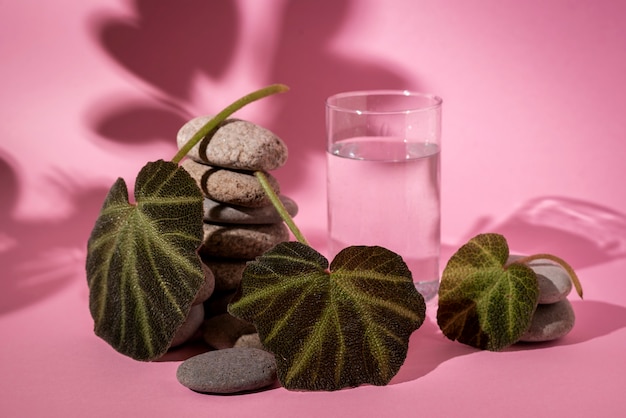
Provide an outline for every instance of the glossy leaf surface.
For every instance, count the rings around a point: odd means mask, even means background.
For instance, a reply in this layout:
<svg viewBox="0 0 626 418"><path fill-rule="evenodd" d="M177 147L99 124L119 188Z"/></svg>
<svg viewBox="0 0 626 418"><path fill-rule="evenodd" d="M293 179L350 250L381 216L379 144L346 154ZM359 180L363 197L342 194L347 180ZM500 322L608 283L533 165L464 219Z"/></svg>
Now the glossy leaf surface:
<svg viewBox="0 0 626 418"><path fill-rule="evenodd" d="M278 367L278 376L284 388L307 390L333 390L365 384L384 385L395 375L406 358L409 336L423 323L425 316L424 298L415 289L410 271L399 255L380 247L349 247L338 254L328 269L328 260L309 246L296 242L280 243L250 264L243 273L241 297L229 306L230 313L255 324L265 347L275 354Z"/></svg>
<svg viewBox="0 0 626 418"><path fill-rule="evenodd" d="M135 185L135 203L130 203L126 184L122 178L118 179L109 191L88 242L88 251L86 265L88 283L90 291L89 302L95 333L121 353L136 359L145 361L156 359L166 352L177 330L185 320L194 298L204 281L200 260L196 253L203 235L202 224L203 208L201 192L188 174L175 163L158 161L149 163L138 174Z"/></svg>
<svg viewBox="0 0 626 418"><path fill-rule="evenodd" d="M477 348L498 351L516 342L529 326L538 301L539 292L536 275L528 266L520 263L506 264L509 254L508 245L504 237L498 234L482 234L473 238L452 256L444 270L440 286L437 319L440 328L448 338Z"/></svg>

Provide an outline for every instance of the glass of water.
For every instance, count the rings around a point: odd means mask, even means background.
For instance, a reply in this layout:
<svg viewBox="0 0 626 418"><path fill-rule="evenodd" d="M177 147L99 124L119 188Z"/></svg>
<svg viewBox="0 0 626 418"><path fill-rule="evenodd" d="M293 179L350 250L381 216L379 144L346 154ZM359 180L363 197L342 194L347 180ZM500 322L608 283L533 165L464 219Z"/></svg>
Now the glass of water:
<svg viewBox="0 0 626 418"><path fill-rule="evenodd" d="M377 90L339 93L326 100L328 223L328 251L331 259L344 248L353 245L382 246L401 255L411 271L417 289L428 301L437 294L439 281L440 231L440 164L442 99L436 96L400 90Z"/></svg>

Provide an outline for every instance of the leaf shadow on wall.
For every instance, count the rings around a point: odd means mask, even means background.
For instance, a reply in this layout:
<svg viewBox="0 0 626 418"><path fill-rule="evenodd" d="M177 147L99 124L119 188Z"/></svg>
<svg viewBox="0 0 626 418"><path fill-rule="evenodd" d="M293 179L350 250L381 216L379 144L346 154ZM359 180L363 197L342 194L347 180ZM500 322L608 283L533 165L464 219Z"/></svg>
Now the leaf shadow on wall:
<svg viewBox="0 0 626 418"><path fill-rule="evenodd" d="M66 175L60 174L46 182L53 187L58 188L66 198L71 208L70 212L58 219L46 219L24 220L15 218L14 211L20 197L19 170L18 165L0 153L0 188L2 195L0 202L0 264L2 271L0 278L0 315L17 310L38 302L58 292L78 277L84 278L83 266L90 227L96 218L107 190L99 187L85 187Z"/></svg>
<svg viewBox="0 0 626 418"><path fill-rule="evenodd" d="M391 65L373 57L366 58L361 54L354 53L350 55L338 51L336 44L337 37L358 6L358 2L342 0L322 0L313 2L288 1L284 12L278 46L272 64L272 79L290 86L292 93L288 100L283 101L272 129L287 142L290 150L289 164L277 176L285 190L294 189L301 185L302 169L313 154L323 155L326 149L325 132L325 101L328 96L345 91L376 89L418 89L418 87ZM316 172L323 176L323 168Z"/></svg>
<svg viewBox="0 0 626 418"><path fill-rule="evenodd" d="M130 94L113 94L94 105L88 118L92 129L107 141L137 145L165 141L170 143L178 130L186 121L196 116L185 110L191 104L194 75L203 74L215 82L226 81L237 51L242 50L239 17L236 1L208 2L201 0L164 1L134 0L135 18L104 15L95 16L89 28L103 49L128 72L148 83L158 91L153 100L132 98ZM417 87L390 66L376 60L347 55L334 50L333 43L358 3L347 0L321 0L314 2L290 1L284 2L277 44L268 46L275 39L254 39L262 48L275 52L274 57L256 56L260 74L268 74L267 80L259 80L259 86L272 83L285 83L291 88L289 96L277 102L276 118L264 124L287 143L290 157L287 165L276 172L283 191L293 190L304 183L307 171L303 169L310 160L312 154L323 155L325 149L324 102L327 96L346 90L385 88L408 89ZM197 93L210 98L211 91Z"/></svg>
<svg viewBox="0 0 626 418"><path fill-rule="evenodd" d="M561 257L576 269L597 265L621 258L626 258L626 215L610 208L570 197L554 196L547 196L530 200L503 221L495 222L488 219L481 219L467 236L465 242L479 233L488 232L501 234L506 237L512 253L525 254L550 253Z"/></svg>
<svg viewBox="0 0 626 418"><path fill-rule="evenodd" d="M98 101L89 112L89 122L93 130L101 136L115 143L139 145L149 145L159 140L174 145L175 133L185 122L193 117L185 107L192 99L194 78L201 74L216 80L225 77L237 47L239 25L235 1L208 2L203 0L165 0L161 1L135 0L133 4L136 13L134 19L102 13L95 15L88 24L91 34L107 53L126 71L144 81L154 89L151 98L138 98L130 93L114 93Z"/></svg>

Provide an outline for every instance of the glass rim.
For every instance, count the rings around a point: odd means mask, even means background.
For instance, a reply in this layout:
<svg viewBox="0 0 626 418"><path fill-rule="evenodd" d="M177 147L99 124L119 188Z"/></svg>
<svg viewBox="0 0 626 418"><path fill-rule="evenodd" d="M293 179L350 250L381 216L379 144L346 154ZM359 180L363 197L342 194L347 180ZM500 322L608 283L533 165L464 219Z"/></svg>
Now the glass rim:
<svg viewBox="0 0 626 418"><path fill-rule="evenodd" d="M408 90L394 89L381 89L379 90L364 90L348 91L335 94L328 97L325 102L327 108L332 110L352 113L373 114L398 114L405 113L422 112L440 108L443 102L442 98L436 95ZM346 98L355 97L362 97L369 96L412 97L416 98L427 99L429 103L422 105L407 106L403 108L398 108L398 110L375 110L359 109L354 106L349 106L334 104L330 102Z"/></svg>

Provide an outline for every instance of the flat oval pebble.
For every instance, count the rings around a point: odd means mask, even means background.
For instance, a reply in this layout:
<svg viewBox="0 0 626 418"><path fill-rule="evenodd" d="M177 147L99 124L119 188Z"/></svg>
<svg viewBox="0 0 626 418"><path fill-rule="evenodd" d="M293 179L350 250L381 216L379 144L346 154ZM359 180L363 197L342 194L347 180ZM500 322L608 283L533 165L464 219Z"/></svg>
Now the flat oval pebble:
<svg viewBox="0 0 626 418"><path fill-rule="evenodd" d="M549 260L536 259L526 264L536 273L539 287L539 304L548 304L557 302L565 299L571 291L573 286L571 278L565 269L561 266ZM509 257L509 261L515 260L522 257L517 255L513 255Z"/></svg>
<svg viewBox="0 0 626 418"><path fill-rule="evenodd" d="M242 275L246 267L248 260L225 259L221 258L206 257L202 259L203 264L210 268L214 275L215 279L215 290L217 291L232 290L237 289L241 281Z"/></svg>
<svg viewBox="0 0 626 418"><path fill-rule="evenodd" d="M253 259L261 255L274 246L289 239L289 231L284 223L280 223L268 225L219 225L207 223L203 224L204 232L204 237L199 252L202 257L220 257L242 259Z"/></svg>
<svg viewBox="0 0 626 418"><path fill-rule="evenodd" d="M575 322L575 315L571 304L567 298L558 302L550 304L539 304L534 314L530 327L526 332L519 340L521 342L541 342L554 340L562 337L569 333L573 327Z"/></svg>
<svg viewBox="0 0 626 418"><path fill-rule="evenodd" d="M241 206L231 205L206 198L204 200L204 221L208 222L234 224L267 224L280 223L282 219L277 211L272 204L256 208ZM282 195L278 197L287 211L292 218L296 216L298 212L298 206L291 198Z"/></svg>
<svg viewBox="0 0 626 418"><path fill-rule="evenodd" d="M219 125L211 137L206 137L193 147L187 155L196 161L227 168L255 171L260 170L267 171L276 169L285 164L288 156L288 151L284 142L270 131L247 121L236 119L227 119ZM177 142L179 149L201 128L210 120L213 116L200 116L189 121L180 129L177 135Z"/></svg>
<svg viewBox="0 0 626 418"><path fill-rule="evenodd" d="M196 162L190 159L186 159L181 165L191 176L195 180L205 197L210 199L229 204L250 207L261 207L271 205L271 201L263 189L259 181L252 172L244 172L214 167ZM268 181L275 193L280 193L280 189L278 181L269 173L265 173Z"/></svg>
<svg viewBox="0 0 626 418"><path fill-rule="evenodd" d="M240 347L211 351L186 359L177 369L177 378L180 383L191 390L204 393L227 394L261 389L274 383L276 379L276 363L273 355L266 351L254 348Z"/></svg>

